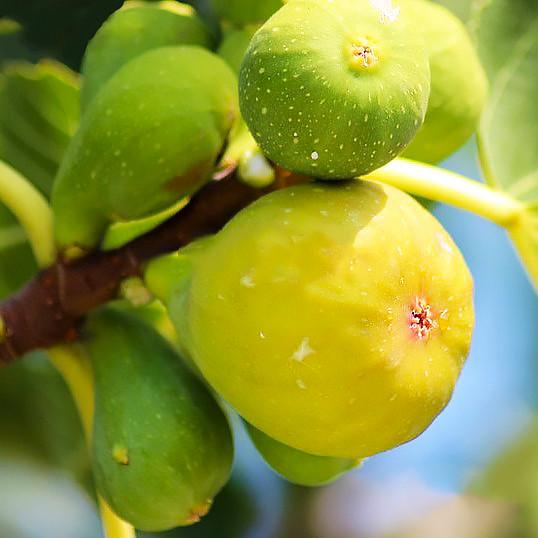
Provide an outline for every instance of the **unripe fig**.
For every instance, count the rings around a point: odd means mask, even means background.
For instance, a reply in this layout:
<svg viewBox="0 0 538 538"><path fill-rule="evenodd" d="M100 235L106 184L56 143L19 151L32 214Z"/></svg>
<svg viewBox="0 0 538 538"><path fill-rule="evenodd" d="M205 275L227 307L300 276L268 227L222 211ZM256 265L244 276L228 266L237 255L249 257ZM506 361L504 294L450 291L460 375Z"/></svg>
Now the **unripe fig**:
<svg viewBox="0 0 538 538"><path fill-rule="evenodd" d="M237 178L256 188L262 188L272 183L275 178L274 168L269 164L249 130L243 119L239 118L231 132L226 149L218 166L223 170L235 167ZM237 74L239 72L241 64L255 29L243 29L241 30L230 30L225 36L217 52Z"/></svg>
<svg viewBox="0 0 538 538"><path fill-rule="evenodd" d="M472 279L458 248L435 218L409 196L380 182L352 181L298 186L268 194L235 216L207 245L191 258L191 275L176 287L153 276L149 288L163 298L192 358L210 384L249 422L271 437L294 448L317 455L356 459L390 449L419 435L448 403L469 349L473 326ZM171 258L168 266L161 260L163 275L173 275ZM177 264L187 265L179 254Z"/></svg>
<svg viewBox="0 0 538 538"><path fill-rule="evenodd" d="M488 85L486 76L468 32L462 22L444 7L427 0L401 0L406 15L417 30L423 34L429 55L431 74L431 90L428 108L423 126L403 154L405 157L425 162L436 163L447 157L465 143L476 130L487 97Z"/></svg>
<svg viewBox="0 0 538 538"><path fill-rule="evenodd" d="M317 456L295 449L277 441L245 422L247 432L253 443L268 465L285 479L294 484L305 486L320 486L331 482L360 464L361 460Z"/></svg>
<svg viewBox="0 0 538 538"><path fill-rule="evenodd" d="M81 94L81 105L84 110L102 87L124 64L143 53L155 48L174 45L196 45L209 48L213 44L209 30L197 16L193 8L185 4L170 1L156 2L130 1L110 16L89 43L85 53L82 68L84 79Z"/></svg>
<svg viewBox="0 0 538 538"><path fill-rule="evenodd" d="M283 7L255 34L243 63L240 76L240 101L242 114L256 140L267 156L283 167L295 172L322 178L349 178L364 174L385 164L403 150L420 128L426 111L429 93L429 69L424 44L415 29L408 26L397 8L386 2L373 2L369 0L294 0Z"/></svg>
<svg viewBox="0 0 538 538"><path fill-rule="evenodd" d="M216 13L223 22L238 26L244 26L249 24L262 23L264 22L283 5L283 0L212 0Z"/></svg>
<svg viewBox="0 0 538 538"><path fill-rule="evenodd" d="M108 309L91 315L83 342L91 356L95 377L95 412L92 445L94 474L99 492L119 516L141 530L158 531L197 522L209 509L212 500L228 479L233 457L232 437L226 417L205 386L183 365L180 357L160 335L142 321L124 312Z"/></svg>
<svg viewBox="0 0 538 538"><path fill-rule="evenodd" d="M253 36L255 32L248 29L234 29L225 34L217 52L228 64L236 73L240 73L240 68L246 52Z"/></svg>
<svg viewBox="0 0 538 538"><path fill-rule="evenodd" d="M102 238L107 226L112 222L137 219L153 214L170 206L198 188L210 177L226 137L238 114L235 76L226 63L213 53L197 47L181 46L154 49L130 61L114 75L94 100L84 116L79 130L70 144L55 182L52 200L55 214L57 242L62 249L75 244L85 249L94 247Z"/></svg>

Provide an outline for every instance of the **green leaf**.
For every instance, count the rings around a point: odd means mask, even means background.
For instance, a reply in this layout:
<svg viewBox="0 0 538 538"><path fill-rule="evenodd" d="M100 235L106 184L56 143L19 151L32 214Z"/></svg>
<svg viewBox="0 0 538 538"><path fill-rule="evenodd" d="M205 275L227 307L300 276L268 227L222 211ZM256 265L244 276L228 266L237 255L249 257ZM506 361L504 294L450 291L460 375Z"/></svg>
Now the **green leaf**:
<svg viewBox="0 0 538 538"><path fill-rule="evenodd" d="M73 401L64 381L43 352L33 352L2 371L0 377L0 467L9 457L23 458L28 457L44 466L61 467L63 471L68 471L81 485L90 486L90 463L79 417ZM0 497L5 488L4 479L0 486ZM0 524L0 536L12 536L3 534Z"/></svg>
<svg viewBox="0 0 538 538"><path fill-rule="evenodd" d="M21 26L16 22L10 19L4 18L0 18L0 67L3 67L6 63L15 59L19 60L23 59L27 60L36 61L38 58L36 51L28 47L23 38Z"/></svg>
<svg viewBox="0 0 538 538"><path fill-rule="evenodd" d="M66 148L78 125L79 115L79 91L77 78L70 70L61 64L48 60L35 65L24 62L10 64L0 75L0 159L5 161L24 175L46 195L50 193L53 180Z"/></svg>
<svg viewBox="0 0 538 538"><path fill-rule="evenodd" d="M500 500L511 503L517 510L517 532L509 536L538 536L538 423L535 419L528 431L519 439L492 461L488 468L480 475L474 478L469 487L469 493L493 500Z"/></svg>
<svg viewBox="0 0 538 538"><path fill-rule="evenodd" d="M14 216L0 203L0 300L15 291L37 271L36 265L31 248L27 241L26 236L21 226L19 226Z"/></svg>
<svg viewBox="0 0 538 538"><path fill-rule="evenodd" d="M492 0L480 2L472 21L472 27L476 33L479 54L486 70L491 86L489 102L483 116L480 132L482 159L488 181L495 186L511 194L519 200L534 202L538 200L538 108L535 103L538 92L538 3L534 0Z"/></svg>
<svg viewBox="0 0 538 538"><path fill-rule="evenodd" d="M478 51L490 82L490 97L482 118L479 134L481 162L487 181L494 187L509 194L523 203L526 209L519 220L508 230L528 270L538 286L538 108L535 101L538 96L538 2L534 0L481 0L476 2L470 25L476 37Z"/></svg>

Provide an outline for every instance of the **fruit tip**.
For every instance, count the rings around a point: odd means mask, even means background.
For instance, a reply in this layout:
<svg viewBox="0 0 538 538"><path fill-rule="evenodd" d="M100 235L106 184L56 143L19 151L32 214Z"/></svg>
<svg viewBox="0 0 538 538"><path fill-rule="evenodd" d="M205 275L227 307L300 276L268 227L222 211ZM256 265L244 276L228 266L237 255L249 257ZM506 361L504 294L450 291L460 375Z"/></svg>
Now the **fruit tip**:
<svg viewBox="0 0 538 538"><path fill-rule="evenodd" d="M207 515L210 510L213 500L207 500L206 502L191 509L186 519L186 523L190 525L198 522L206 515Z"/></svg>

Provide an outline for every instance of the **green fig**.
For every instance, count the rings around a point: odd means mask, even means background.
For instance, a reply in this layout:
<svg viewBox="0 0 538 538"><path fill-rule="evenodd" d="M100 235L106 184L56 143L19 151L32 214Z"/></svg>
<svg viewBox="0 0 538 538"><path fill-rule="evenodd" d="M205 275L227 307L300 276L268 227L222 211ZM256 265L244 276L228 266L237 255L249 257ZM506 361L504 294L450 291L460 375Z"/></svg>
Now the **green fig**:
<svg viewBox="0 0 538 538"><path fill-rule="evenodd" d="M97 96L84 116L79 130L70 144L55 181L52 200L56 224L56 239L61 249L75 245L83 249L95 247L102 239L108 225L114 222L142 218L167 208L194 191L210 178L228 133L238 115L236 78L230 68L216 55L199 47L180 46L154 49L130 61L115 74Z"/></svg>
<svg viewBox="0 0 538 538"><path fill-rule="evenodd" d="M262 188L272 183L275 179L274 169L267 160L253 137L243 119L239 118L230 134L227 147L219 164L220 170L226 170L232 168L236 168L236 175L238 179L255 188ZM251 29L230 30L225 36L217 52L235 72L239 73L241 64L255 29Z"/></svg>
<svg viewBox="0 0 538 538"><path fill-rule="evenodd" d="M247 29L234 29L226 33L217 51L218 55L223 58L234 71L239 74L242 62L255 31Z"/></svg>
<svg viewBox="0 0 538 538"><path fill-rule="evenodd" d="M474 320L471 276L459 250L437 220L408 195L382 183L354 180L345 182L313 183L270 193L236 215L210 242L193 255L179 254L149 265L146 283L165 303L187 349L208 383L250 423L281 443L311 454L351 459L364 458L406 442L421 434L448 403L469 350Z"/></svg>
<svg viewBox="0 0 538 538"><path fill-rule="evenodd" d="M85 333L84 345L90 354L95 374L95 412L92 445L94 473L98 491L120 517L141 530L159 531L196 522L208 511L212 500L228 480L233 457L233 445L227 418L205 386L183 365L179 356L159 334L139 319L120 311L106 308L91 315Z"/></svg>
<svg viewBox="0 0 538 538"><path fill-rule="evenodd" d="M242 26L264 22L283 5L283 0L212 0L216 13L223 22L238 26Z"/></svg>
<svg viewBox="0 0 538 538"><path fill-rule="evenodd" d="M295 449L277 441L245 422L246 429L249 436L256 448L270 467L288 481L297 485L308 486L312 487L327 484L335 480L343 474L358 466L362 460L356 460L318 456L312 455Z"/></svg>
<svg viewBox="0 0 538 538"><path fill-rule="evenodd" d="M257 32L251 42L240 72L240 101L242 114L256 140L266 155L281 166L294 172L326 179L341 179L362 175L385 164L402 151L413 138L423 122L429 95L429 68L423 41L414 28L407 24L398 7L386 2L373 2L369 0L294 0L283 7Z"/></svg>
<svg viewBox="0 0 538 538"><path fill-rule="evenodd" d="M424 36L429 56L431 75L431 92L424 124L410 145L405 149L403 156L408 158L430 163L436 163L446 158L466 142L476 129L487 98L488 84L486 76L468 32L462 22L447 9L428 0L400 0L411 22Z"/></svg>
<svg viewBox="0 0 538 538"><path fill-rule="evenodd" d="M185 4L170 1L156 2L130 1L110 16L89 43L83 60L82 71L84 79L81 94L81 106L84 111L96 95L109 79L126 63L143 53L156 48L174 45L196 45L208 48L212 47L212 39L209 30L197 16L193 8Z"/></svg>

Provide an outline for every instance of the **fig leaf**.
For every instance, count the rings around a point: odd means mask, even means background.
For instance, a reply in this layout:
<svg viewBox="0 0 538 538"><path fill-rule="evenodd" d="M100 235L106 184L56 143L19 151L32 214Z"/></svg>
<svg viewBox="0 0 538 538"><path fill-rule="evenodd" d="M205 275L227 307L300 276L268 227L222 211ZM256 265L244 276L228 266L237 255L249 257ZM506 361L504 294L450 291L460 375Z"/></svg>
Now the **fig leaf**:
<svg viewBox="0 0 538 538"><path fill-rule="evenodd" d="M79 115L79 90L77 76L62 64L49 60L44 60L35 65L25 62L12 63L0 75L0 158L24 175L46 195L50 194L52 183L67 146L78 125Z"/></svg>
<svg viewBox="0 0 538 538"><path fill-rule="evenodd" d="M509 231L527 269L537 286L538 280L538 111L535 101L538 89L538 4L533 0L492 0L486 3L478 3L471 20L471 27L477 39L478 51L489 79L491 88L490 97L482 118L479 135L480 156L487 182L496 188L506 192L524 203L527 209Z"/></svg>

